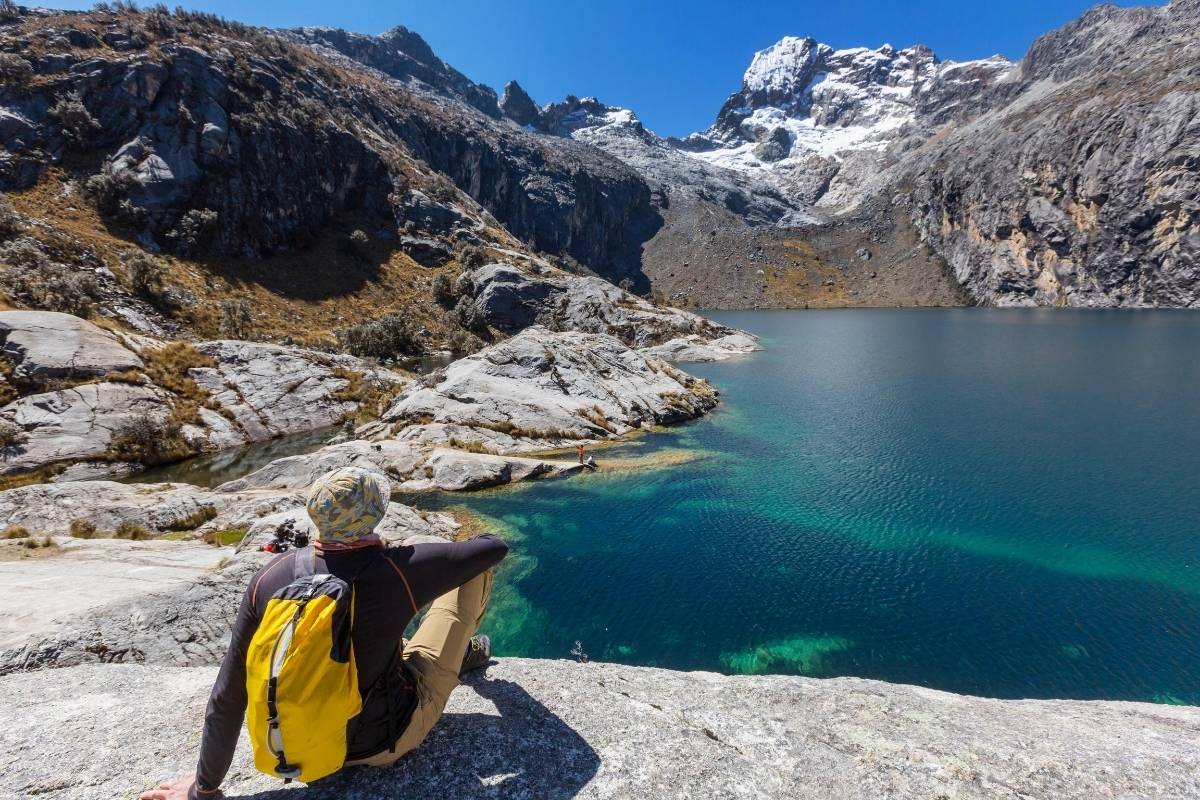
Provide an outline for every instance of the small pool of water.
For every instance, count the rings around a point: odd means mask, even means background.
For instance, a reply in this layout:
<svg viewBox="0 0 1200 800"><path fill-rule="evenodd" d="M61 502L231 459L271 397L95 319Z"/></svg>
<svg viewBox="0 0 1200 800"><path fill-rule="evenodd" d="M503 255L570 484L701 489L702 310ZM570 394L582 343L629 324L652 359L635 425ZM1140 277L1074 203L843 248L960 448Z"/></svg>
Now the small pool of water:
<svg viewBox="0 0 1200 800"><path fill-rule="evenodd" d="M279 458L311 452L318 449L341 430L339 425L277 438L217 453L199 456L179 462L160 466L124 479L125 483L148 483L171 482L186 483L208 488L212 488L228 481L240 478Z"/></svg>

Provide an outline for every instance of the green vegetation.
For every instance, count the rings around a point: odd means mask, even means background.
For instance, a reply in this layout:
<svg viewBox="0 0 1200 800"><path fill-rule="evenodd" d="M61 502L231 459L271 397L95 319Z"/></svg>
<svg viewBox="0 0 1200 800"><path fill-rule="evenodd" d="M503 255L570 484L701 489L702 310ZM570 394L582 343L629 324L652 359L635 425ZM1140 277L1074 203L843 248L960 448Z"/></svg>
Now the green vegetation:
<svg viewBox="0 0 1200 800"><path fill-rule="evenodd" d="M202 539L205 543L216 546L236 546L242 541L248 532L248 528L232 528L215 531L210 531L203 534Z"/></svg>
<svg viewBox="0 0 1200 800"><path fill-rule="evenodd" d="M378 318L338 331L338 337L344 347L353 355L386 359L391 359L408 355L420 355L424 349L423 345L414 328L408 322L403 314L392 312Z"/></svg>

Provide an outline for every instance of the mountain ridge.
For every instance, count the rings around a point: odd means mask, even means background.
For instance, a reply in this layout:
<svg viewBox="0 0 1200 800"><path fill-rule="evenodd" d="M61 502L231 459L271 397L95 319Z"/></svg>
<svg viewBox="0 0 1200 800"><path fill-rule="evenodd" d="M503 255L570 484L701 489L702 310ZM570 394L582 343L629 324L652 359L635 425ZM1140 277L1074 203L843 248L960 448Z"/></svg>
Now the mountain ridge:
<svg viewBox="0 0 1200 800"><path fill-rule="evenodd" d="M375 37L322 27L252 33L309 55L272 55L277 60L316 58L339 82L294 80L265 60L241 78L207 42L231 35L200 31L184 42L149 45L175 62L206 59L248 104L231 133L268 138L248 144L221 132L231 128L220 96L188 111L208 133L186 142L169 132L177 112L154 96L135 111L113 83L104 91L77 71L87 60L63 51L34 59L34 80L49 92L3 98L7 122L0 127L0 188L24 190L72 151L72 135L48 110L60 93L76 91L100 127L89 134L119 174L131 174L138 184L128 198L144 228L133 238L147 246L173 248L212 211L217 251L260 258L298 250L333 218L364 212L378 219L381 233L404 220L392 202L400 161L429 174L419 182L448 181L456 192L510 236L567 265L676 304L734 308L950 304L1151 306L1200 304L1200 277L1196 271L1194 125L1196 3L1178 1L1158 8L1101 6L1037 40L1021 60L942 61L926 46L836 49L805 37L787 36L757 54L708 129L682 139L659 137L628 110L583 95L540 105L513 81L500 96L443 62L419 35L401 26ZM1049 110L1040 127L1013 137L1003 133L1030 108L1076 108L1085 83L1093 96L1139 111L1145 141L1162 140L1146 165L1123 161L1125 172L1069 154L1069 142L1044 131L1069 119ZM324 176L317 182L290 171L270 176L266 162L250 169L251 185L284 179L296 187L251 199L224 175L266 149L284 147L314 158L303 172ZM1125 152L1121 129L1095 114L1071 138L1106 153ZM63 39L26 38L81 52L108 51L117 32L96 30ZM276 120L300 107L311 109L300 128L320 120L327 131L290 144ZM1146 116L1155 93L1179 94L1171 109ZM1019 177L1049 170L1056 172L1059 189ZM131 113L157 119L151 129L127 130ZM140 65L137 81L158 81L157 67ZM993 148L988 163L975 163L972 151ZM1090 200L1068 188L1091 181ZM241 161L220 158L234 141ZM287 203L296 190L307 200L300 208ZM317 185L335 186L333 195L315 196ZM963 192L973 198L969 210L957 207ZM20 54L23 44L12 40L3 49Z"/></svg>

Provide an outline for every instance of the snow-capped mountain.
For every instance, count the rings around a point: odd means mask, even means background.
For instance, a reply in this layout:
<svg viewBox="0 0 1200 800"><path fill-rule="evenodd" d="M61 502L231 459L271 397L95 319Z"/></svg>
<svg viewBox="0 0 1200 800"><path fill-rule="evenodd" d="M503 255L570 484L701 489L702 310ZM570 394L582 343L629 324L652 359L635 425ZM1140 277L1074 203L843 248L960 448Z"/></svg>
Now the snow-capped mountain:
<svg viewBox="0 0 1200 800"><path fill-rule="evenodd" d="M913 126L943 121L953 116L960 105L971 106L990 85L1005 79L1013 64L1000 56L968 62L939 61L929 48L919 45L899 50L887 44L874 50L863 47L838 50L810 38L789 36L756 54L744 75L741 89L727 100L710 130L684 139L681 145L702 159L718 165L743 170L767 169L781 162L805 160L811 156L840 160L849 152L881 150Z"/></svg>

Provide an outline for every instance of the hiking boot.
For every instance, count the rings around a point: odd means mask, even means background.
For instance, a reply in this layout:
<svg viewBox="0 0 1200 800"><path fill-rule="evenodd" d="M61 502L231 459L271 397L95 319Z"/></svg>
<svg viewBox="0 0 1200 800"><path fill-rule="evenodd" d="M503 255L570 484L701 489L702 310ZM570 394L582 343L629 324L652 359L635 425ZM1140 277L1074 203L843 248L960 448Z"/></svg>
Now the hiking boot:
<svg viewBox="0 0 1200 800"><path fill-rule="evenodd" d="M490 638L486 635L476 635L471 638L466 649L460 670L460 677L472 671L487 665L491 659L491 645Z"/></svg>

